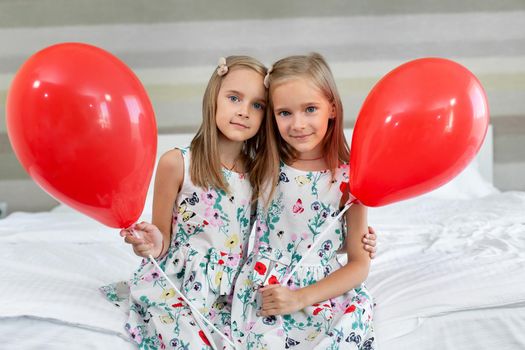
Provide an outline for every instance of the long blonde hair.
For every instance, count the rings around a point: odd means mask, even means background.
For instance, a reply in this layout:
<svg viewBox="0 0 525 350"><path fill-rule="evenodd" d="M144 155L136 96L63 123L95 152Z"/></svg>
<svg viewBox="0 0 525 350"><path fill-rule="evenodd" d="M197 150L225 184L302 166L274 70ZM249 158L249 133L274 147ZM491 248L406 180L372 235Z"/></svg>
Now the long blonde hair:
<svg viewBox="0 0 525 350"><path fill-rule="evenodd" d="M337 167L343 162L349 162L349 148L343 130L343 106L331 71L323 56L317 53L311 53L307 55L299 55L286 57L274 63L273 67L267 77L267 86L269 90L269 102L267 110L267 134L275 136L275 148L270 147L267 152L277 152L277 155L267 155L269 161L273 163L269 168L273 190L277 184L279 177L279 158L286 163L292 163L298 158L294 149L286 143L279 133L273 111L272 92L275 87L284 81L296 78L306 78L314 84L334 107L334 118L329 120L328 128L323 140L323 151L325 160L333 176Z"/></svg>
<svg viewBox="0 0 525 350"><path fill-rule="evenodd" d="M192 155L190 165L190 174L192 182L202 188L212 187L229 193L228 183L222 175L218 143L219 132L216 123L216 115L218 94L224 78L228 73L220 76L216 69L210 78L203 97L202 112L203 121L191 143ZM263 178L267 176L267 172L256 169L255 158L266 138L265 129L261 128L255 136L245 141L242 152L245 170L249 172L249 179L254 190L252 195L256 198ZM256 59L248 56L228 56L225 61L229 72L238 69L250 69L264 77L267 71L266 67Z"/></svg>

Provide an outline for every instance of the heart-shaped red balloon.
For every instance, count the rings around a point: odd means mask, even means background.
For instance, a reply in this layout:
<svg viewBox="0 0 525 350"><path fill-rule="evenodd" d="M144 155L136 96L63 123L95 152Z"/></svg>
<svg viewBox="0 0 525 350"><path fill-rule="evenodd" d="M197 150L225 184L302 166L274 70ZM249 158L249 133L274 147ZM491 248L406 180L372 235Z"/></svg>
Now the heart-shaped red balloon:
<svg viewBox="0 0 525 350"><path fill-rule="evenodd" d="M350 163L350 191L359 201L368 206L379 206L410 198L432 190L448 182L465 168L479 150L485 137L489 121L489 112L485 93L479 81L469 70L457 63L450 60L438 58L423 58L408 62L392 70L375 85L365 100L357 119L352 140Z"/></svg>
<svg viewBox="0 0 525 350"><path fill-rule="evenodd" d="M124 63L110 53L94 46L78 43L64 43L49 47L31 56L23 65L15 76L8 93L6 112L8 133L14 152L27 172L45 191L58 200L109 226L124 228L135 222L142 212L155 161L157 141L156 123L152 106L145 90L138 78Z"/></svg>

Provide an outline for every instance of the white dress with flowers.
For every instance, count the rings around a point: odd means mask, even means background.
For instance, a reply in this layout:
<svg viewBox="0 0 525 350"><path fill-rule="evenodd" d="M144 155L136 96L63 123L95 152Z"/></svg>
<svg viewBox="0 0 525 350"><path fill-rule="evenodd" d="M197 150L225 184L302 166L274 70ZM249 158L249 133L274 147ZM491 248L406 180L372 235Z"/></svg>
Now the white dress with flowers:
<svg viewBox="0 0 525 350"><path fill-rule="evenodd" d="M245 260L251 225L251 187L248 179L245 175L223 169L223 174L228 182L231 194L210 188L205 190L193 184L189 172L190 154L189 149L181 149L184 160L184 181L174 207L171 242L167 255L158 262L161 267L172 281L209 321L210 319L223 333L230 334L231 304L234 284L240 268ZM100 288L104 295L129 315L125 328L141 349L210 349L210 342L220 349L224 346L222 339L206 328L196 314L192 314L191 310L148 259L144 259L132 278L128 281L113 284Z"/></svg>
<svg viewBox="0 0 525 350"><path fill-rule="evenodd" d="M345 229L343 219L318 243L316 238L337 216L342 195L348 180L348 166L344 165L337 169L333 180L330 171L302 171L281 163L280 180L273 198L266 209L260 202L257 211L257 225L254 249L250 254L237 279L232 309L232 333L235 340L243 349L374 349L376 345L372 323L373 311L373 300L366 287L362 285L338 297L318 303L291 314L282 316L257 317L261 304L260 294L256 291L259 287L280 282L293 268L313 242L317 244L288 282L288 286L293 289L301 288L317 282L342 266L337 257L345 239Z"/></svg>

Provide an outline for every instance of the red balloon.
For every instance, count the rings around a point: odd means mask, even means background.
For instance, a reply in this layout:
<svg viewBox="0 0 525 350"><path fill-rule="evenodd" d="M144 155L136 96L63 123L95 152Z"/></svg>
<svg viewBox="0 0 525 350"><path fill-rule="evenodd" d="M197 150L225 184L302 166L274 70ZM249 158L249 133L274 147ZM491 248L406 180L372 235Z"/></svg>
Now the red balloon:
<svg viewBox="0 0 525 350"><path fill-rule="evenodd" d="M446 183L463 170L477 153L482 144L488 127L489 115L486 95L478 79L466 68L450 60L438 58L423 58L408 62L391 71L375 85L365 100L357 119L352 140L350 163L350 192L367 206L379 206L410 198L432 190Z"/></svg>
<svg viewBox="0 0 525 350"><path fill-rule="evenodd" d="M15 76L8 93L6 110L8 135L15 154L27 172L47 193L62 202L108 226L122 228L128 227L137 220L143 209L149 182L153 171L157 147L156 124L153 109L146 92L139 80L125 64L113 55L97 47L79 43L64 43L49 47L31 56L23 65Z"/></svg>

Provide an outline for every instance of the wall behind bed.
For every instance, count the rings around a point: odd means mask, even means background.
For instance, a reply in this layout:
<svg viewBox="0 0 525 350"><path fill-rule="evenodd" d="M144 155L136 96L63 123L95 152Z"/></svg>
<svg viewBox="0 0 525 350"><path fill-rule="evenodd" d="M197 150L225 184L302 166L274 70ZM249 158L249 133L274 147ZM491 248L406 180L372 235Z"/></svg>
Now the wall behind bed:
<svg viewBox="0 0 525 350"><path fill-rule="evenodd" d="M19 66L35 51L57 42L84 41L105 48L122 58L138 75L145 85L154 105L161 134L194 132L199 124L201 99L205 86L219 56L231 54L250 54L268 64L285 55L318 51L326 56L334 71L344 104L347 127L351 127L367 93L382 75L405 61L422 56L438 56L451 58L463 64L473 71L487 90L494 134L494 185L503 190L525 190L525 160L525 3L521 0L503 0L496 2L485 0L423 2L415 0L354 2L334 1L325 2L296 0L284 2L276 0L260 1L225 0L221 2L170 0L160 2L116 0L92 0L88 2L72 2L65 0L41 0L37 2L17 1L0 1L0 162L0 202L8 202L8 211L21 210L37 211L50 208L57 203L31 181L16 160L6 135L5 116L5 99L10 82Z"/></svg>

